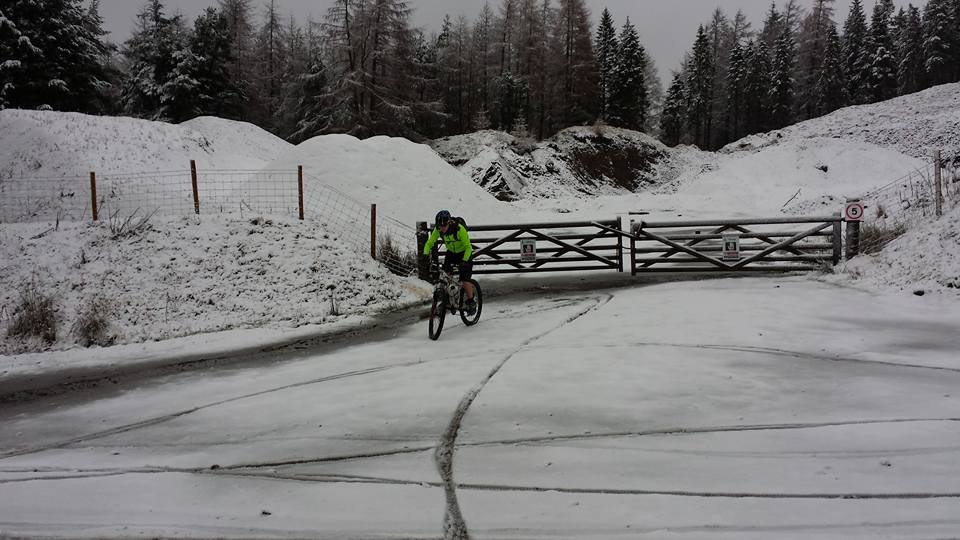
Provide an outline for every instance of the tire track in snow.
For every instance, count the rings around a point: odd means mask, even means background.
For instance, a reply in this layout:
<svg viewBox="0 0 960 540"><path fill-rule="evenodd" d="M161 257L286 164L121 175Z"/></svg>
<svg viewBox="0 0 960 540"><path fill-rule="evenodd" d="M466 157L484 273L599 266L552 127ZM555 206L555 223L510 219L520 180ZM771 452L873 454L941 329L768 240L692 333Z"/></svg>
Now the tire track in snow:
<svg viewBox="0 0 960 540"><path fill-rule="evenodd" d="M473 491L552 493L592 495L647 496L667 496L676 497L745 499L886 500L959 499L960 492L886 492L748 492L611 488L585 488L554 486L528 486L503 484L455 483L455 489ZM125 469L78 471L74 475L67 474L0 480L0 484L97 478L136 474L196 474L236 478L288 481L294 482L336 484L358 483L363 484L420 486L427 488L447 488L447 482L425 481L342 474L305 474L270 472L248 472L222 469L145 467Z"/></svg>
<svg viewBox="0 0 960 540"><path fill-rule="evenodd" d="M294 388L376 373L398 368L409 367L424 364L435 360L419 360L414 362L381 366L346 372L290 384L233 397L193 407L172 413L64 440L39 446L24 448L0 453L0 460L25 455L62 448L135 430L153 426L188 415L203 410L238 401Z"/></svg>
<svg viewBox="0 0 960 540"><path fill-rule="evenodd" d="M464 447L499 446L505 446L528 443L538 443L560 441L581 440L668 435L719 433L811 429L839 426L848 426L880 424L939 422L960 422L960 418L910 418L902 419L854 420L846 421L794 423L714 426L690 427L672 427L656 429L632 431L592 433L587 433L564 435L549 435L479 442L460 445Z"/></svg>
<svg viewBox="0 0 960 540"><path fill-rule="evenodd" d="M686 344L663 342L631 342L619 344L584 345L574 345L564 346L565 349L613 348L634 347L653 347L680 348L704 350L717 350L790 357L794 358L818 360L833 362L868 364L917 369L927 369L960 373L960 368L883 361L824 355L774 348L755 346L743 346L716 344Z"/></svg>
<svg viewBox="0 0 960 540"><path fill-rule="evenodd" d="M608 303L613 299L613 295L608 294L604 297L592 297L595 304L580 311L549 330L529 338L508 354L489 372L487 376L464 396L453 415L447 429L444 433L435 451L434 458L444 489L446 500L446 510L443 522L444 539L449 540L465 540L469 538L469 533L457 500L456 491L457 485L453 478L453 460L456 447L456 440L462 420L475 399L487 384L511 358L524 350L527 346Z"/></svg>

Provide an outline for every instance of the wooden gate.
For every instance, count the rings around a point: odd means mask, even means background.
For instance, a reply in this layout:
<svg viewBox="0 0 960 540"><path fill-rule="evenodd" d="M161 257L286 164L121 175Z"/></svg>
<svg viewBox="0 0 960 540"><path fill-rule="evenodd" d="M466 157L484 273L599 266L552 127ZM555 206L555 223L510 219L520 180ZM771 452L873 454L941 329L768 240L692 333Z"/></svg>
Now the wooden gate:
<svg viewBox="0 0 960 540"><path fill-rule="evenodd" d="M824 264L838 264L842 253L842 218L837 214L830 217L747 219L688 221L639 222L631 224L630 243L630 262L632 274L659 272L733 272L756 271L807 271L821 269Z"/></svg>
<svg viewBox="0 0 960 540"><path fill-rule="evenodd" d="M473 248L474 274L491 274L604 270L623 271L624 234L621 230L621 221L617 220L495 225L469 225ZM425 221L418 224L418 246L421 253L429 232ZM425 276L422 262L420 275Z"/></svg>
<svg viewBox="0 0 960 540"><path fill-rule="evenodd" d="M492 274L598 270L623 272L628 265L632 275L643 273L816 271L841 262L843 218L837 214L829 217L790 217L687 221L643 221L630 224L629 230L624 230L620 219L592 221L470 226L475 274ZM418 253L422 253L429 232L426 221L418 224ZM430 279L430 258L420 257L418 274L423 279Z"/></svg>

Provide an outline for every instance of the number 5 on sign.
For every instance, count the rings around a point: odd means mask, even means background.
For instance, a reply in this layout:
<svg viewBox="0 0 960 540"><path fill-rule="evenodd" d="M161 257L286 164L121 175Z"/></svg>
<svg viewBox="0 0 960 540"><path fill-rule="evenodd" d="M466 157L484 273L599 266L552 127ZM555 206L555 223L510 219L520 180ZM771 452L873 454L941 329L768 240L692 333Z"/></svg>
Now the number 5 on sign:
<svg viewBox="0 0 960 540"><path fill-rule="evenodd" d="M852 201L847 203L844 214L847 221L862 221L864 216L864 205L858 201Z"/></svg>

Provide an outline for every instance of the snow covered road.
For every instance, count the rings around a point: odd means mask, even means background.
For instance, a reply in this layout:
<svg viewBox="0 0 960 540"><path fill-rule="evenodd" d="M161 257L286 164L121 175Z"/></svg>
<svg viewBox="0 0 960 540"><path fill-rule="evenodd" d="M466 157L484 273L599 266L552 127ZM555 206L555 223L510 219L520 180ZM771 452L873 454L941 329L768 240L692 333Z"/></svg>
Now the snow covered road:
<svg viewBox="0 0 960 540"><path fill-rule="evenodd" d="M459 526L475 538L766 538L949 537L960 533L960 306L939 298L873 295L798 277L671 283L642 288L490 297L479 326L450 325L436 344L426 339L426 322L396 330L393 337L320 354L306 350L287 361L171 375L120 388L98 389L0 408L0 536L310 538L436 538Z"/></svg>

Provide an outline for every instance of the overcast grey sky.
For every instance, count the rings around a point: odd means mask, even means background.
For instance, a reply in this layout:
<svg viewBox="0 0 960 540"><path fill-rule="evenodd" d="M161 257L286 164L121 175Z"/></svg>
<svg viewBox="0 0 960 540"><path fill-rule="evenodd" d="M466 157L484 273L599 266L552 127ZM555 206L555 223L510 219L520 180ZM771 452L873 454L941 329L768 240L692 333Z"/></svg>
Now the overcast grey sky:
<svg viewBox="0 0 960 540"><path fill-rule="evenodd" d="M642 42L656 62L666 85L671 70L678 68L683 55L691 46L699 24L707 22L715 8L719 6L731 16L740 8L758 30L762 23L772 0L586 0L592 12L592 21L595 26L604 7L609 9L619 28L628 16L640 32ZM414 10L414 23L428 32L437 30L446 13L454 18L462 13L472 21L483 6L483 0L408 0ZM136 14L145 2L141 0L101 0L101 11L113 41L121 42L129 36ZM311 13L316 20L322 18L330 4L331 0L275 0L282 13L294 15L302 23ZM179 10L191 19L208 6L217 4L216 0L164 0L169 12ZM837 0L835 19L841 26L846 17L851 0ZM876 0L863 0L868 19ZM490 4L496 11L501 0L491 0ZM908 0L894 0L898 6L907 6ZM801 0L801 4L808 8L814 0ZM927 0L912 0L917 5L924 5ZM264 6L264 0L253 0L257 6ZM777 4L782 5L784 1L778 0Z"/></svg>

